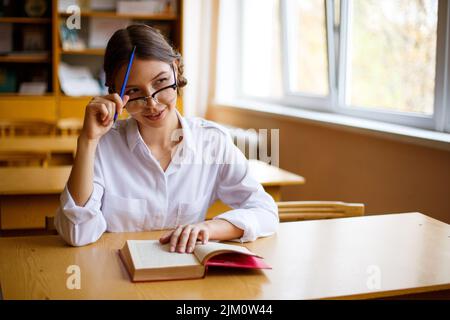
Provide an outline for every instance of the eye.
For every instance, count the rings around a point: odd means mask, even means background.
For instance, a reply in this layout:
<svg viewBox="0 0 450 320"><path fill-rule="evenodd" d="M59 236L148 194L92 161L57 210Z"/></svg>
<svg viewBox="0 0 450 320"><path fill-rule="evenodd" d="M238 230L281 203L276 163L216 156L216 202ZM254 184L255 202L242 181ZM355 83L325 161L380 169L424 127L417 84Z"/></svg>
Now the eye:
<svg viewBox="0 0 450 320"><path fill-rule="evenodd" d="M168 82L168 78L162 78L158 80L157 79L157 84L161 84L166 82L167 80Z"/></svg>
<svg viewBox="0 0 450 320"><path fill-rule="evenodd" d="M139 91L137 88L133 88L126 91L127 96L128 95L131 95Z"/></svg>

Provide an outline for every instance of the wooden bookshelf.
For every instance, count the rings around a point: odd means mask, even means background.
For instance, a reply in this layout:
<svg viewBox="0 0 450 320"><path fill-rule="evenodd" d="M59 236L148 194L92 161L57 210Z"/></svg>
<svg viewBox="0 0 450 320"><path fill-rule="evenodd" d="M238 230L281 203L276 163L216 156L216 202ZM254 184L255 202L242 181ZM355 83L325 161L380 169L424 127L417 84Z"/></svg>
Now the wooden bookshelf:
<svg viewBox="0 0 450 320"><path fill-rule="evenodd" d="M0 56L0 63L50 63L50 57L45 55L37 54L21 54L16 55L12 54L13 55Z"/></svg>
<svg viewBox="0 0 450 320"><path fill-rule="evenodd" d="M23 17L0 17L0 23L9 23L28 24L49 24L52 22L52 18L41 18Z"/></svg>
<svg viewBox="0 0 450 320"><path fill-rule="evenodd" d="M86 48L87 49L77 50L67 50L59 49L61 50L61 54L66 55L92 55L97 56L95 55L103 56L105 52L105 49Z"/></svg>
<svg viewBox="0 0 450 320"><path fill-rule="evenodd" d="M81 17L92 17L103 18L124 19L147 20L170 20L174 21L177 20L177 16L172 14L150 14L152 15L144 14L119 14L113 11L81 11ZM64 12L60 13L60 17L66 17L70 15Z"/></svg>
<svg viewBox="0 0 450 320"><path fill-rule="evenodd" d="M58 11L58 0L48 0L50 12L48 16L37 18L17 16L5 17L0 17L0 23L11 23L14 27L28 24L35 25L49 26L50 37L48 42L49 52L48 57L38 54L0 55L0 67L4 66L22 72L31 66L42 64L48 70L49 80L49 90L44 95L38 96L21 95L16 92L0 92L0 119L9 119L13 120L30 119L55 121L62 118L82 118L87 103L93 97L73 97L65 95L61 90L58 79L58 67L61 61L79 61L81 66L86 59L99 59L99 66L105 51L105 48L88 48L81 50L62 50L60 38L60 22L68 17L67 13ZM167 24L170 28L171 36L170 40L176 49L182 52L182 0L177 0L177 14L132 14L117 14L116 12L102 11L81 10L82 21L98 18L123 19L148 23L150 25ZM182 112L182 103L180 99L179 107Z"/></svg>

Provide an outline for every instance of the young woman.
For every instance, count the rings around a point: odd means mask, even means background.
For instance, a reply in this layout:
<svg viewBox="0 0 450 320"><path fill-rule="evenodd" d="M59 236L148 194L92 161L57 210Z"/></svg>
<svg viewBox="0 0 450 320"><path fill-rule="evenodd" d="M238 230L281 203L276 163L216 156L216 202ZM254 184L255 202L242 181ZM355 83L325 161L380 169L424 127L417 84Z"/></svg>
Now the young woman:
<svg viewBox="0 0 450 320"><path fill-rule="evenodd" d="M198 118L184 119L176 109L178 91L188 83L183 76L182 60L159 32L147 25L133 25L116 32L108 42L104 59L106 81L110 94L106 96L93 98L86 108L83 128L78 140L76 157L68 182L61 196L61 205L56 215L55 224L60 235L72 246L86 245L97 241L104 232L127 232L169 229L160 239L160 243L170 243L169 247L172 252L191 252L198 241L205 243L209 240L229 240L252 241L261 236L269 236L275 232L278 224L278 210L273 200L249 174L248 164L244 156L234 144L227 130L213 122ZM211 220L205 221L206 211L218 198L234 209L217 216ZM123 99L117 93L121 87L132 50L135 45L135 55ZM113 121L115 112L121 114L125 108L130 116L127 120Z"/></svg>

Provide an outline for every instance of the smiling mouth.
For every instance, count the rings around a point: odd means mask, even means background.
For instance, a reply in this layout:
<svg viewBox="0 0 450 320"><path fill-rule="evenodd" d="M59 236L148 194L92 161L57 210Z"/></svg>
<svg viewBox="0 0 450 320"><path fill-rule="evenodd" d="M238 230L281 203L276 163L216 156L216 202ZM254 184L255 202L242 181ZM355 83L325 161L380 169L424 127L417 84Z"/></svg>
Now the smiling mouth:
<svg viewBox="0 0 450 320"><path fill-rule="evenodd" d="M145 117L153 120L157 119L162 115L165 110L165 109L161 110L160 112L153 114L144 115Z"/></svg>

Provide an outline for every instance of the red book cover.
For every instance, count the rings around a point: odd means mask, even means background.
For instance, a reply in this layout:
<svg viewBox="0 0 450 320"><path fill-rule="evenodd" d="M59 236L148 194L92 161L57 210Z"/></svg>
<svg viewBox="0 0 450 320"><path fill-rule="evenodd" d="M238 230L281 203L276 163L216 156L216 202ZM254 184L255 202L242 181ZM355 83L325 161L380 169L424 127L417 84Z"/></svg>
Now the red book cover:
<svg viewBox="0 0 450 320"><path fill-rule="evenodd" d="M266 264L261 258L253 256L248 255L231 253L222 254L215 256L211 258L206 262L206 266L230 267L235 268L258 269L272 269L272 267Z"/></svg>

